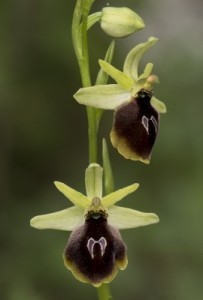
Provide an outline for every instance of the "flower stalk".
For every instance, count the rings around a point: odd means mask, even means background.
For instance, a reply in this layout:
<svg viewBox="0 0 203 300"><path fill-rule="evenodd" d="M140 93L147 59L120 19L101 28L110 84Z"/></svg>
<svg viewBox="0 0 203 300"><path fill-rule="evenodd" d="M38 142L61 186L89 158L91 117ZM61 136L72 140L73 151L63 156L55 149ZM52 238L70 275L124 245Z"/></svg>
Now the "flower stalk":
<svg viewBox="0 0 203 300"><path fill-rule="evenodd" d="M110 292L109 285L105 284L103 284L98 288L97 289L98 295L98 299L101 300L112 300L112 298Z"/></svg>
<svg viewBox="0 0 203 300"><path fill-rule="evenodd" d="M72 26L72 37L74 49L78 63L81 76L82 86L87 87L91 86L91 82L89 62L88 39L87 35L88 19L89 12L94 1L95 0L86 0L88 1L77 0L73 15ZM89 151L89 163L97 162L97 131L96 110L91 107L86 107L88 122L88 129Z"/></svg>

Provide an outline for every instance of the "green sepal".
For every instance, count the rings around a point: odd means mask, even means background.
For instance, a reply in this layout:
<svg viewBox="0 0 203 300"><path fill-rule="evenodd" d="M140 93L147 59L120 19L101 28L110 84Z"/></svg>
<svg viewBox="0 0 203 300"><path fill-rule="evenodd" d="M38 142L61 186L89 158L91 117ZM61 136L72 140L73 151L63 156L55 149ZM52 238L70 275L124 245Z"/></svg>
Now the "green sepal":
<svg viewBox="0 0 203 300"><path fill-rule="evenodd" d="M73 189L65 184L61 182L55 181L54 183L57 189L75 205L80 207L84 209L90 205L91 203L90 199L81 193Z"/></svg>
<svg viewBox="0 0 203 300"><path fill-rule="evenodd" d="M102 14L102 12L96 12L88 16L87 25L87 30L89 30L95 23L100 21Z"/></svg>
<svg viewBox="0 0 203 300"><path fill-rule="evenodd" d="M74 95L74 98L81 104L94 107L96 108L113 110L120 105L127 101L130 101L131 97L131 93L126 91L117 84L109 84L107 85L98 85L84 88L80 88Z"/></svg>
<svg viewBox="0 0 203 300"><path fill-rule="evenodd" d="M91 203L93 198L97 197L101 199L102 197L102 187L103 171L102 167L99 164L93 163L86 169L85 176L85 180L87 197L91 200Z"/></svg>
<svg viewBox="0 0 203 300"><path fill-rule="evenodd" d="M134 83L132 78L126 74L117 69L110 64L105 61L104 61L100 59L99 62L100 65L104 72L105 72L115 80L124 90L128 91L132 88Z"/></svg>
<svg viewBox="0 0 203 300"><path fill-rule="evenodd" d="M95 85L102 85L107 84L109 76L109 75L100 68L99 72L98 72ZM110 64L112 60L115 48L115 41L113 40L110 44L107 50L105 57L105 61L109 62ZM99 123L101 118L103 114L103 109L97 109L95 113L96 118L97 122L97 128L99 127Z"/></svg>
<svg viewBox="0 0 203 300"><path fill-rule="evenodd" d="M96 81L96 85L107 84L109 76L101 67L98 73ZM110 44L109 48L107 50L104 61L108 62L106 63L111 63L111 61L112 61L115 48L115 41L113 40Z"/></svg>
<svg viewBox="0 0 203 300"><path fill-rule="evenodd" d="M84 210L77 206L74 206L57 212L41 215L33 217L30 221L30 225L35 228L38 229L54 229L59 230L72 231L78 226L82 224L84 220Z"/></svg>
<svg viewBox="0 0 203 300"><path fill-rule="evenodd" d="M127 229L139 227L148 225L153 224L159 222L159 219L157 215L153 213L146 213L138 211L133 209L117 206L111 206L113 207L109 207L108 211L109 215L108 219L108 223L114 227L120 230L123 229Z"/></svg>
<svg viewBox="0 0 203 300"><path fill-rule="evenodd" d="M137 190L137 189L139 186L138 182L133 184L128 186L111 193L106 196L102 198L102 205L105 207L109 207L113 205L124 198L125 197L130 194Z"/></svg>
<svg viewBox="0 0 203 300"><path fill-rule="evenodd" d="M141 43L132 49L128 54L125 60L123 70L125 74L132 78L136 81L138 78L138 68L139 62L143 54L152 46L158 41L158 39L154 37L150 37L146 43Z"/></svg>
<svg viewBox="0 0 203 300"><path fill-rule="evenodd" d="M167 111L166 105L161 101L157 99L157 98L153 96L151 100L151 105L160 113L166 113Z"/></svg>
<svg viewBox="0 0 203 300"><path fill-rule="evenodd" d="M147 65L145 67L144 71L139 77L139 79L147 79L150 75L152 71L153 67L153 64L151 63L147 63Z"/></svg>

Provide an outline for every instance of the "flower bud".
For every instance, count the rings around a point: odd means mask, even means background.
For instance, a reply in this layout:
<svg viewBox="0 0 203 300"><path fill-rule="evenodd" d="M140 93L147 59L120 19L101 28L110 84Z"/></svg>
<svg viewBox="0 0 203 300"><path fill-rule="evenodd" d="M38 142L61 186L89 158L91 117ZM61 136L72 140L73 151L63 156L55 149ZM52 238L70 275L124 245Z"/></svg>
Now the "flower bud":
<svg viewBox="0 0 203 300"><path fill-rule="evenodd" d="M126 7L106 7L102 9L101 26L101 27L105 33L111 36L116 38L120 38L128 36L139 30L143 29L145 26L144 22L140 16L130 9Z"/></svg>

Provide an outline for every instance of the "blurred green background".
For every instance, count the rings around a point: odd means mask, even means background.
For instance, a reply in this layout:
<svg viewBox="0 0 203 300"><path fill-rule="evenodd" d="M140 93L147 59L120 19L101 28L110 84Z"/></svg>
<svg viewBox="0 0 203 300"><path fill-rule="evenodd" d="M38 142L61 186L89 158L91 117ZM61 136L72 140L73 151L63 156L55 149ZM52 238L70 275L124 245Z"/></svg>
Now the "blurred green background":
<svg viewBox="0 0 203 300"><path fill-rule="evenodd" d="M71 42L71 19L75 1L71 0L1 0L0 5L0 201L0 300L35 300L96 299L96 291L90 286L77 282L63 266L62 255L69 233L54 231L38 231L29 227L29 219L36 215L66 208L69 203L54 187L53 180L60 180L79 190L84 191L84 171L88 164L87 141L87 125L85 109L74 101L72 95L81 85L78 69ZM120 68L128 51L136 44L147 40L150 35L160 37L159 43L150 50L142 61L142 66L147 62L154 62L154 72L159 75L161 83L155 87L156 96L167 104L168 113L161 116L161 126L158 140L155 146L150 166L125 160L110 146L109 136L112 120L112 112L106 112L102 120L99 136L100 146L102 137L107 137L115 176L116 187L121 187L134 182L140 182L140 188L135 194L128 197L122 204L142 211L158 213L161 221L157 225L121 232L128 246L129 265L125 272L120 272L110 286L115 300L180 300L203 299L203 240L202 236L203 186L202 181L203 159L202 117L203 103L203 28L202 24L203 6L201 0L141 1L112 0L107 2L113 6L128 6L136 10L145 20L146 28L132 37L117 41L116 53L113 63ZM103 58L110 39L96 26L91 30L89 39L92 73L94 77L98 69L97 58ZM94 11L99 10L108 3L100 0L94 4Z"/></svg>

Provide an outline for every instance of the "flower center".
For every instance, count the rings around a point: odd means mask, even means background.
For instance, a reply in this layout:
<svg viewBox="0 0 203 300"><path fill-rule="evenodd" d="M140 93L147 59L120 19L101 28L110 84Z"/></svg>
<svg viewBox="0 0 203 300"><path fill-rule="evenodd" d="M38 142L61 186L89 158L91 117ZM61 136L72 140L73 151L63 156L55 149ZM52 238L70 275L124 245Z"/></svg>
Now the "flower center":
<svg viewBox="0 0 203 300"><path fill-rule="evenodd" d="M102 217L105 219L107 219L108 215L107 212L102 205L101 202L100 198L96 197L95 196L92 200L91 206L88 208L85 214L86 221L87 220L89 220L91 218L95 220L96 220Z"/></svg>

